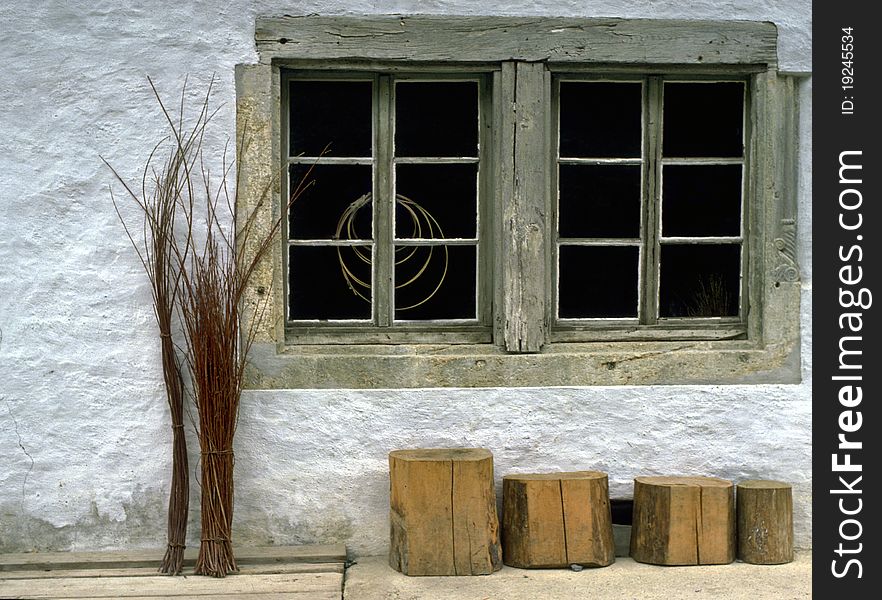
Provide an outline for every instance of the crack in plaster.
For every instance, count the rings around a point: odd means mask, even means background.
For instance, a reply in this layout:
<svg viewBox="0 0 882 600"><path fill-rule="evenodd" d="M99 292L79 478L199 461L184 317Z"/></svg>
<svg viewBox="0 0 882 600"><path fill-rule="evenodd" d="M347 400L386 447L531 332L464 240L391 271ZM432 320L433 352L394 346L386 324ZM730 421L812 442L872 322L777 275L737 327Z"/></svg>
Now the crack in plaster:
<svg viewBox="0 0 882 600"><path fill-rule="evenodd" d="M23 442L20 432L18 422L13 413L11 405L7 397L3 398L8 412L13 424L13 428L17 438L17 442L19 447L29 460L30 464L24 476L21 489L20 508L23 517L25 513L25 492L28 479L35 466L35 461L33 457L28 451ZM25 526L28 539L32 541L32 538L29 526ZM2 332L0 332L0 341L2 341Z"/></svg>

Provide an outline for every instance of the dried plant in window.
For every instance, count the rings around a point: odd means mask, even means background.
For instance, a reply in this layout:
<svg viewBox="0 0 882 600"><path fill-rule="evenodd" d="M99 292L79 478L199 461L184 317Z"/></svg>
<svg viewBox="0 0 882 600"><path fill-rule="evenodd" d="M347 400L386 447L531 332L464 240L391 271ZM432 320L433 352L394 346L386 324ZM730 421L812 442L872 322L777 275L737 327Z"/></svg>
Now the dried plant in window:
<svg viewBox="0 0 882 600"><path fill-rule="evenodd" d="M688 317L711 317L726 316L730 314L729 292L723 277L713 274L707 277L700 277L694 296L687 308Z"/></svg>

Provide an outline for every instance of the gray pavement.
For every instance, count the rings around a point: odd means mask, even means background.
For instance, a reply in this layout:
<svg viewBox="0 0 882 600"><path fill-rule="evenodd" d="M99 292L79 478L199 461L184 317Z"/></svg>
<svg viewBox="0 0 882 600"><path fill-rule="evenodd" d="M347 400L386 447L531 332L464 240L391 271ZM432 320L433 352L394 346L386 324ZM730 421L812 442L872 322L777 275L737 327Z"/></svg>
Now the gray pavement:
<svg viewBox="0 0 882 600"><path fill-rule="evenodd" d="M792 563L772 566L751 565L739 562L716 566L665 567L640 564L629 558L618 557L613 565L598 569L585 569L579 572L567 570L526 570L506 567L490 576L470 577L407 577L389 568L386 557L359 558L357 563L346 570L344 600L530 600L585 599L598 600L711 599L787 600L811 598L811 553L800 552Z"/></svg>

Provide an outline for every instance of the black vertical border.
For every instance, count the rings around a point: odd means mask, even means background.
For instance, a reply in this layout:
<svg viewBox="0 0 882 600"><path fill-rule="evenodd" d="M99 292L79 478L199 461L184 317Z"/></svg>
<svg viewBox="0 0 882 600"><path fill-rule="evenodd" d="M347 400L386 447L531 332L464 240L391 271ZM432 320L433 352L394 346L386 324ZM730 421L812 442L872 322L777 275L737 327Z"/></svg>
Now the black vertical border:
<svg viewBox="0 0 882 600"><path fill-rule="evenodd" d="M813 594L819 598L877 598L879 593L879 545L882 541L878 526L880 506L878 472L880 445L879 408L882 372L879 348L881 305L880 271L882 227L880 185L882 174L879 112L882 108L878 79L882 74L882 57L877 4L872 2L835 2L827 0L813 2L812 161L813 296ZM865 287L874 296L868 308L842 306L839 290L857 292ZM843 88L844 71L843 42L851 26L853 89ZM844 406L838 398L843 385L861 386L862 401L854 406ZM862 170L845 170L842 178L861 182L840 182L840 155L844 152L861 152L842 157L851 165L861 164ZM862 352L844 356L845 362L862 368L840 368L840 344L845 335L858 338L844 341L844 348ZM834 471L834 454L839 464L846 462L845 453L850 455L850 463L862 465L860 471ZM863 443L861 449L839 449L841 433L849 441ZM853 206L861 199L859 208L845 211L839 203L842 192L845 204ZM860 313L860 319L839 321L842 313ZM860 266L861 281L845 285L839 277L855 279ZM848 227L857 224L860 213L861 227L850 231L840 226L840 216ZM857 431L844 432L840 423L853 430L860 412L861 426ZM862 377L851 381L832 379L842 375ZM842 493L849 486L861 493Z"/></svg>

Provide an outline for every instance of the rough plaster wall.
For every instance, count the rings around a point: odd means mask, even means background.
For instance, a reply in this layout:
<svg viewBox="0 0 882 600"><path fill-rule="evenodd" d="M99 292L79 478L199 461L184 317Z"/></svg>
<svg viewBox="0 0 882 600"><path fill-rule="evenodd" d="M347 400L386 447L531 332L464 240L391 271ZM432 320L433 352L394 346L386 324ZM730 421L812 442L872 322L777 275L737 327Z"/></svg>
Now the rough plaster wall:
<svg viewBox="0 0 882 600"><path fill-rule="evenodd" d="M806 0L697 1L616 1L546 0L523 2L329 0L304 2L230 0L198 3L89 1L39 2L7 0L0 11L0 127L4 149L0 163L0 532L0 551L161 546L164 540L170 438L148 287L111 206L107 190L111 178L97 157L101 154L133 181L163 126L144 79L149 73L168 97L173 96L188 73L195 102L213 72L218 75L217 99L224 102L208 145L219 149L234 123L233 65L256 60L252 27L257 14L306 13L428 13L755 19L779 25L781 70L810 72L810 3ZM801 89L800 257L803 267L803 384L795 386L674 387L296 392L250 392L244 397L237 446L236 536L240 543L346 542L358 554L382 552L386 545L386 451L397 446L482 445L495 451L498 477L514 470L593 468L609 470L613 495L629 495L631 478L638 473L694 472L733 478L774 477L795 483L797 545L810 546L810 353L810 79ZM198 502L193 501L192 520L198 523ZM137 213L124 206L124 215L133 220Z"/></svg>

